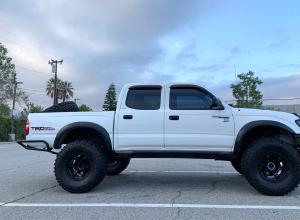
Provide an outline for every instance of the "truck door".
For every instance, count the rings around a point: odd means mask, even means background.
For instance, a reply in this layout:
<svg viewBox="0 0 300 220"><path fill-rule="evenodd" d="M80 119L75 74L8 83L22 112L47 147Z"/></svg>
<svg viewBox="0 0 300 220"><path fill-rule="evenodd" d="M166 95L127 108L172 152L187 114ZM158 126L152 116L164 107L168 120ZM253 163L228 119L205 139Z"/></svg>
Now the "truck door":
<svg viewBox="0 0 300 220"><path fill-rule="evenodd" d="M234 139L234 122L230 108L226 105L224 110L215 110L211 109L212 100L214 96L202 87L185 85L175 85L167 88L166 94L165 133L165 147L170 150L179 150L218 151L232 151Z"/></svg>
<svg viewBox="0 0 300 220"><path fill-rule="evenodd" d="M116 138L117 142L115 146L115 151L134 150L134 151L145 150L156 150L164 147L163 129L164 117L164 101L162 91L162 87L159 85L144 85L142 86L132 86L128 88L127 94L123 99L116 120Z"/></svg>

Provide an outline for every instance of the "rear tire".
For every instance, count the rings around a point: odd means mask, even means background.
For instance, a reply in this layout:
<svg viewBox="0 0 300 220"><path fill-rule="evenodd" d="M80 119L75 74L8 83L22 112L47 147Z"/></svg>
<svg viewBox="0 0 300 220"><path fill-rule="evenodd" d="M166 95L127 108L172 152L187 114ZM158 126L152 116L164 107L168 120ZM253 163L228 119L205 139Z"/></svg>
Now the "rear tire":
<svg viewBox="0 0 300 220"><path fill-rule="evenodd" d="M291 145L277 138L262 138L252 142L242 156L242 164L241 162L242 171L249 183L258 191L265 195L280 196L287 194L294 190L297 186L300 180L300 156L296 149Z"/></svg>
<svg viewBox="0 0 300 220"><path fill-rule="evenodd" d="M107 170L107 160L105 152L95 143L87 140L77 140L66 145L60 152L57 156L54 166L54 171L57 181L62 188L72 193L83 193L89 191L98 185L102 181L106 174Z"/></svg>
<svg viewBox="0 0 300 220"><path fill-rule="evenodd" d="M130 158L120 158L118 159L113 161L109 161L108 164L107 171L107 175L117 175L124 171L128 166L130 162Z"/></svg>
<svg viewBox="0 0 300 220"><path fill-rule="evenodd" d="M234 159L236 160L232 160L230 161L232 166L238 173L243 174L242 172L241 165L241 161L238 159Z"/></svg>

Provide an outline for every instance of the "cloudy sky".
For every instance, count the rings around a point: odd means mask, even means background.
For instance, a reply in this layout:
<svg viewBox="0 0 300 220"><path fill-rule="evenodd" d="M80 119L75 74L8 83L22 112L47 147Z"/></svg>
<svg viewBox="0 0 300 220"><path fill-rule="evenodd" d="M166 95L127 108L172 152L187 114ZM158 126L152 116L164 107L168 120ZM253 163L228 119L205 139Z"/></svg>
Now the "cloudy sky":
<svg viewBox="0 0 300 220"><path fill-rule="evenodd" d="M80 98L79 103L85 103L97 110L101 109L105 93L110 83L114 81L118 90L127 82L191 82L201 84L211 89L225 99L232 99L229 84L236 82L235 69L237 73L245 72L251 69L265 82L261 88L265 98L283 98L300 97L300 1L248 0L250 1L228 0L114 0L82 1L50 0L37 1L29 0L1 0L0 17L0 40L7 48L16 66L19 80L23 82L22 88L26 90L33 102L46 106L51 104L52 100L44 95L46 81L52 76L48 60L64 58L64 63L57 68L60 79L71 81L75 89L74 98Z"/></svg>

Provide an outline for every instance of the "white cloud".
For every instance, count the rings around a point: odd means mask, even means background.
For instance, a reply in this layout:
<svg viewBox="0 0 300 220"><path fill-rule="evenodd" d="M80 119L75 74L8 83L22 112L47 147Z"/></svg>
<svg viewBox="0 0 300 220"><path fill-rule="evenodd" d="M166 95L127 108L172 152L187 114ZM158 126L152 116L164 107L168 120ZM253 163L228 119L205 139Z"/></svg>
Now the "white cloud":
<svg viewBox="0 0 300 220"><path fill-rule="evenodd" d="M158 60L163 53L163 49L159 42L160 38L177 30L191 21L210 5L206 1L191 0L188 5L185 1L174 0L164 1L157 0L151 1L130 0L126 1L95 1L91 2L81 1L30 1L3 1L1 3L0 20L0 27L5 25L7 30L3 35L10 54L17 65L44 72L50 72L50 67L46 62L52 58L64 58L64 63L59 68L59 76L65 80L73 82L75 89L75 97L79 97L83 103L87 103L96 109L100 109L104 94L108 86L112 82L121 85L127 82L134 81L160 80L164 78L164 74L149 70L149 65ZM24 86L41 90L45 89L45 81L49 76L43 78L27 71L19 71L19 76L24 82ZM35 100L33 95L33 101L37 100L45 105L50 104L48 97L41 101L41 97Z"/></svg>
<svg viewBox="0 0 300 220"><path fill-rule="evenodd" d="M229 86L232 78L231 76L227 81L219 75L231 74L226 59L213 59L209 62L199 62L199 54L197 42L193 33L184 31L193 29L193 24L201 19L201 16L223 1L197 0L191 0L187 2L182 0L156 0L96 1L71 1L63 0L41 1L29 0L25 1L9 0L2 0L0 14L0 39L7 47L17 66L25 67L43 73L37 73L22 69L18 69L19 78L25 83L21 87L45 91L46 81L51 76L50 67L47 62L51 59L64 59L64 63L58 69L59 77L72 82L75 89L75 97L80 98L80 102L90 105L96 110L100 110L105 93L110 83L114 82L118 89L127 82L150 81L191 81L201 83L223 94L229 98L230 94ZM45 106L52 104L52 100L39 94L31 94L31 100ZM271 89L270 85L275 85L284 90L281 94L292 94L275 80L268 82L266 78L266 97ZM239 54L244 52L243 48L236 44L227 54ZM291 88L297 90L295 83L286 79ZM183 34L175 35L184 29ZM168 41L167 37L173 39Z"/></svg>

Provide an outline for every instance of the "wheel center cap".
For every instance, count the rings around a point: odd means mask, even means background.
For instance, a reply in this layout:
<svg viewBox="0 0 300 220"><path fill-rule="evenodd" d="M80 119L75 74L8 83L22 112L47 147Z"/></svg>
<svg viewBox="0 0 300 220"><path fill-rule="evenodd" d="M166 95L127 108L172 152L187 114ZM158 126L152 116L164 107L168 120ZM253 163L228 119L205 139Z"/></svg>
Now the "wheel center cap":
<svg viewBox="0 0 300 220"><path fill-rule="evenodd" d="M275 163L271 162L268 162L267 167L270 171L274 171L276 167Z"/></svg>

